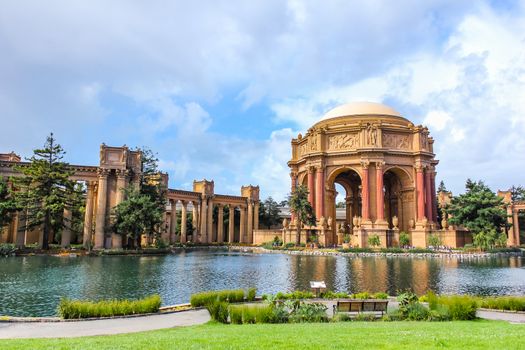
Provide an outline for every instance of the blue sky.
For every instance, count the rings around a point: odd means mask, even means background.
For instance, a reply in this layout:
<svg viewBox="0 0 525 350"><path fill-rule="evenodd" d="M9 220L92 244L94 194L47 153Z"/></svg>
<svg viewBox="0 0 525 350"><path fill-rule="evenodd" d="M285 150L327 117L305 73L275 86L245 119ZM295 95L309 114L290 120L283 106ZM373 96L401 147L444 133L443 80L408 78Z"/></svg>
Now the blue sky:
<svg viewBox="0 0 525 350"><path fill-rule="evenodd" d="M525 183L522 176L525 166L525 1L300 1L116 1L4 1L0 15L0 152L14 151L26 157L52 130L67 151L67 160L72 163L97 164L99 144L146 146L159 153L162 169L169 173L171 187L190 189L193 179L215 179L216 192L238 194L242 184L260 184L263 197L284 198L289 190L287 162L290 155L290 138L304 131L332 107L342 103L366 100L387 103L417 124L427 124L435 140L439 176L454 193L462 192L466 178L483 179L495 190Z"/></svg>

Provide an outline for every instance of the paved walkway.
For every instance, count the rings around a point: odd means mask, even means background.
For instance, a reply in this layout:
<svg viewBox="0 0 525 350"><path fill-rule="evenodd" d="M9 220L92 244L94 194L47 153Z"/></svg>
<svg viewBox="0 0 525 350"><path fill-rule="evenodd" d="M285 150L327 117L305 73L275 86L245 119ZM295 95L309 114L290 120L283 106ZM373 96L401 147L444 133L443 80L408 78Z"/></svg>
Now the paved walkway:
<svg viewBox="0 0 525 350"><path fill-rule="evenodd" d="M123 333L130 333L183 326L198 325L208 322L210 318L208 311L204 309L181 312L128 318L82 321L58 322L0 322L0 339L15 338L44 338L71 337L118 334Z"/></svg>
<svg viewBox="0 0 525 350"><path fill-rule="evenodd" d="M60 322L0 322L0 339L15 338L46 338L73 337L129 333L185 326L198 325L208 322L210 318L208 311L204 309L181 312L137 317L99 320ZM478 310L477 316L486 319L507 321L513 323L525 323L525 313L513 313L493 311ZM331 317L333 302L326 302L328 308L328 312ZM390 302L389 307L397 307L397 302Z"/></svg>

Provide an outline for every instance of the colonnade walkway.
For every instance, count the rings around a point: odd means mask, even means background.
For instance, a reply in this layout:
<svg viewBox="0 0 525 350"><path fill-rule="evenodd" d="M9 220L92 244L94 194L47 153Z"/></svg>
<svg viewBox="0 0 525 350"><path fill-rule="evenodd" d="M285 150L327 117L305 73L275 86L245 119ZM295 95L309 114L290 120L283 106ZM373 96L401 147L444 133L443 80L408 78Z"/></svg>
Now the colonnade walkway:
<svg viewBox="0 0 525 350"><path fill-rule="evenodd" d="M147 331L176 327L198 325L208 322L210 318L208 311L203 309L180 312L125 318L79 321L55 322L0 322L0 339L19 338L55 338L106 335ZM518 313L495 311L489 311L484 309L477 312L477 316L484 319L506 321L513 323L525 323L525 313ZM398 302L393 302L388 304L396 308ZM326 302L330 312L332 303Z"/></svg>

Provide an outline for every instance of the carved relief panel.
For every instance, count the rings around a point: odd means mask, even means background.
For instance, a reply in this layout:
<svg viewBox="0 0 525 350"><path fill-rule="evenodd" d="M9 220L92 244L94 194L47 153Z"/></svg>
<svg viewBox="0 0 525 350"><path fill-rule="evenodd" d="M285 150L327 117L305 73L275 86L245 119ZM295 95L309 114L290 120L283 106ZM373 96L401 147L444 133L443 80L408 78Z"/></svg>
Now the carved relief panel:
<svg viewBox="0 0 525 350"><path fill-rule="evenodd" d="M349 134L343 134L333 135L329 136L328 141L328 150L345 150L356 149L359 145L359 136L357 133Z"/></svg>
<svg viewBox="0 0 525 350"><path fill-rule="evenodd" d="M390 133L387 133L383 134L383 146L388 148L399 149L409 149L410 147L409 135L395 134Z"/></svg>

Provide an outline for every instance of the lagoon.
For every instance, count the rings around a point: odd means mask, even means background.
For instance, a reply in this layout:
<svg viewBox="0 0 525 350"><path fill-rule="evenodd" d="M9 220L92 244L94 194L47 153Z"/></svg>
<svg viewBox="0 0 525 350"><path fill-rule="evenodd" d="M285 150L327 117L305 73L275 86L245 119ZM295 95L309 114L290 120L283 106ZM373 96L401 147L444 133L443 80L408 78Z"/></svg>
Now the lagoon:
<svg viewBox="0 0 525 350"><path fill-rule="evenodd" d="M0 315L23 316L52 316L56 314L56 307L61 297L80 299L136 298L155 293L161 294L164 305L188 302L190 294L206 290L256 287L259 294L299 289L308 290L310 280L324 280L330 290L352 292L367 291L374 292L383 291L393 294L401 290L412 289L419 295L430 289L442 294L525 295L525 261L524 257L508 256L480 257L476 258L400 256L363 257L335 256L311 256L233 252L225 250L204 250L194 249L163 256L129 256L71 257L36 256L0 258Z"/></svg>

